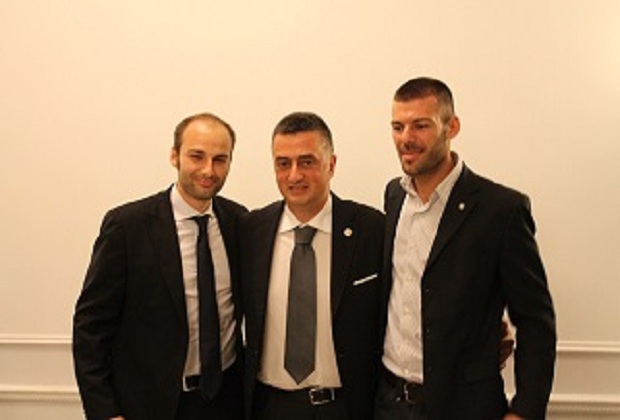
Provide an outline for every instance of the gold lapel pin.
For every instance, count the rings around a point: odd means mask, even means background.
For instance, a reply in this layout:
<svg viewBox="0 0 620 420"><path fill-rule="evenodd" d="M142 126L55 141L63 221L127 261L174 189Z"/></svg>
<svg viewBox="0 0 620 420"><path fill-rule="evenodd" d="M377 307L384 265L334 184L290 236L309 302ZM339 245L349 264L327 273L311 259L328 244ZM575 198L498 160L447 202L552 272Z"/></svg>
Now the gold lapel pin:
<svg viewBox="0 0 620 420"><path fill-rule="evenodd" d="M348 237L352 236L353 232L352 229L347 227L347 228L344 229L344 232L343 232L346 237Z"/></svg>
<svg viewBox="0 0 620 420"><path fill-rule="evenodd" d="M462 211L465 209L465 203L461 202L462 203L459 203L458 208L461 212Z"/></svg>

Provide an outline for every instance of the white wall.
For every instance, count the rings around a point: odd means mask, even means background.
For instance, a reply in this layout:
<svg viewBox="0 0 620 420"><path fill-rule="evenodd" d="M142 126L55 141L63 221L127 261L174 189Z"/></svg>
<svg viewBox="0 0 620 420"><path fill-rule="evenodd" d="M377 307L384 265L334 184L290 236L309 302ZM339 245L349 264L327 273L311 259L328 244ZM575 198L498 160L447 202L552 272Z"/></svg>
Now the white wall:
<svg viewBox="0 0 620 420"><path fill-rule="evenodd" d="M488 0L452 1L303 1L299 0L146 2L142 1L3 0L0 4L0 134L5 158L0 166L2 207L0 227L0 418L80 418L72 374L69 341L72 312L102 215L114 205L163 189L174 180L175 172L167 161L173 127L186 115L207 109L232 122L239 138L231 175L224 192L254 208L278 197L271 170L269 151L270 131L283 114L306 109L323 115L334 131L338 159L335 192L380 207L384 181L400 173L389 135L391 93L405 80L422 74L443 78L453 89L463 129L452 145L475 171L529 193L539 229L538 236L557 310L560 344L557 376L551 409L553 418L620 416L620 343L618 297L620 293L620 219L615 215L620 204L620 2L613 0L563 0L504 2Z"/></svg>

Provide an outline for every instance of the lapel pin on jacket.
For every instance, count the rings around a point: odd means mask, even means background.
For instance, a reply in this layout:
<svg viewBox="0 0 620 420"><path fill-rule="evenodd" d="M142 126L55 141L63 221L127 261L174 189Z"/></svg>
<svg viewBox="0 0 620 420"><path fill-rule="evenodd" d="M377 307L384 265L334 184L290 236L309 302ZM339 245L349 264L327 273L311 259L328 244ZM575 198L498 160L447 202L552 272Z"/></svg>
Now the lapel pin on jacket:
<svg viewBox="0 0 620 420"><path fill-rule="evenodd" d="M466 203L463 202L459 203L458 208L461 212L462 211L465 209L465 204Z"/></svg>
<svg viewBox="0 0 620 420"><path fill-rule="evenodd" d="M352 236L353 232L352 229L347 227L347 228L344 229L343 234L347 237L348 237Z"/></svg>

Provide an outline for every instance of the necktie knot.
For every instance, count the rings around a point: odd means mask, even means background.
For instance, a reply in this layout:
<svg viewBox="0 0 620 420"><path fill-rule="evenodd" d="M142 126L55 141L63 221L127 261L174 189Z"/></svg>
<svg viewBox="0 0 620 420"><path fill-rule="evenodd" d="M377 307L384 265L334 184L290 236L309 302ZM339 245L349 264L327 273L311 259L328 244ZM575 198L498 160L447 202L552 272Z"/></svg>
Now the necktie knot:
<svg viewBox="0 0 620 420"><path fill-rule="evenodd" d="M295 235L295 244L306 245L310 244L315 234L317 229L313 227L309 226L303 227L298 227L294 229Z"/></svg>
<svg viewBox="0 0 620 420"><path fill-rule="evenodd" d="M194 220L198 225L199 229L199 234L202 235L206 233L207 231L208 221L210 216L211 215L208 214L200 216L195 216L190 219Z"/></svg>

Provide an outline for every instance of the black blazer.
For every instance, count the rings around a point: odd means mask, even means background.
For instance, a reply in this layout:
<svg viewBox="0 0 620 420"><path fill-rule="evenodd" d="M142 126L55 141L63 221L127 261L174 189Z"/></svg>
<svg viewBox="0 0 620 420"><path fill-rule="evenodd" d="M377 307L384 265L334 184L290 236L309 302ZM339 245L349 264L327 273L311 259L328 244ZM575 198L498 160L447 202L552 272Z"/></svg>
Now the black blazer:
<svg viewBox="0 0 620 420"><path fill-rule="evenodd" d="M107 212L99 236L95 243L89 268L75 309L73 331L73 350L75 371L86 416L90 419L104 419L121 414L131 419L166 420L174 418L182 386L182 379L188 344L188 327L179 243L168 190ZM235 229L237 216L246 211L244 207L224 198L214 197L213 204L229 259L234 299L238 296L237 246ZM238 329L241 323L240 311L237 304L235 309ZM241 339L237 338L238 348L241 349Z"/></svg>
<svg viewBox="0 0 620 420"><path fill-rule="evenodd" d="M478 176L465 167L453 189L441 219L422 279L422 314L424 383L429 419L465 419L480 420L501 418L508 407L499 366L499 344L501 336L501 321L504 308L508 308L510 319L517 329L515 359L516 391L512 406L517 413L528 418L544 418L553 378L556 340L554 312L545 273L534 236L535 229L528 198L520 193ZM385 196L386 226L385 270L386 304L392 282L391 272L394 235L405 193L396 178L387 185Z"/></svg>
<svg viewBox="0 0 620 420"><path fill-rule="evenodd" d="M333 337L338 368L350 419L371 419L379 358L381 349L380 334L380 302L384 216L378 211L351 201L344 201L333 195L332 234L331 301ZM280 201L242 216L240 223L241 271L242 299L245 313L247 345L246 350L246 376L245 387L247 419L250 419L257 374L260 368L268 290L274 243L284 204ZM375 280L360 283L353 282L377 273Z"/></svg>

